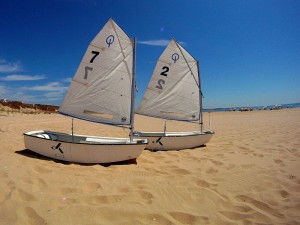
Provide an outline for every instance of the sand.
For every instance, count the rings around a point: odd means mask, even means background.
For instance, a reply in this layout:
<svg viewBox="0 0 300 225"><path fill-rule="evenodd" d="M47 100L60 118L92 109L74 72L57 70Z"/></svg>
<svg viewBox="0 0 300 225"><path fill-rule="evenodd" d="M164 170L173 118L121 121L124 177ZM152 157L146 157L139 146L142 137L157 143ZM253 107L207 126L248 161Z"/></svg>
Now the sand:
<svg viewBox="0 0 300 225"><path fill-rule="evenodd" d="M214 112L210 114L210 128L208 112L204 114L205 129L212 129L217 133L206 147L179 151L157 152L144 151L136 161L109 165L84 165L54 161L24 149L22 132L43 129L65 132L71 132L71 119L60 115L51 115L1 114L0 119L0 225L51 224L55 225L70 224L82 225L111 224L115 225L136 224L247 224L300 224L300 109L284 109L275 111L231 112ZM75 133L95 135L126 137L129 132L123 129L75 120ZM164 120L136 116L136 130L163 130ZM167 131L196 129L196 125L176 122L168 122Z"/></svg>

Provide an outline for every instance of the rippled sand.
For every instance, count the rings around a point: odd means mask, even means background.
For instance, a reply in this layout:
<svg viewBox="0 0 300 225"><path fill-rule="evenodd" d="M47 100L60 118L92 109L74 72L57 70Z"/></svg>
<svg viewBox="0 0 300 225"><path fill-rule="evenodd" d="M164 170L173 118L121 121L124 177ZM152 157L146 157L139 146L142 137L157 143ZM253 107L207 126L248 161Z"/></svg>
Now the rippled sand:
<svg viewBox="0 0 300 225"><path fill-rule="evenodd" d="M36 115L14 114L0 116L0 225L21 224L73 224L80 225L111 224L115 225L136 224L231 224L300 224L300 109L286 109L277 111L229 112L210 113L210 128L217 133L206 147L189 150L161 152L144 151L136 161L106 165L84 165L59 162L25 150L22 133L26 131L44 129L65 132L70 132L72 119L59 115ZM125 137L129 134L126 129L112 127L75 120L75 133L92 135ZM163 130L164 121L158 119L136 116L136 130ZM196 125L177 122L168 122L167 131L189 130L196 129ZM208 130L209 114L205 113L205 125Z"/></svg>

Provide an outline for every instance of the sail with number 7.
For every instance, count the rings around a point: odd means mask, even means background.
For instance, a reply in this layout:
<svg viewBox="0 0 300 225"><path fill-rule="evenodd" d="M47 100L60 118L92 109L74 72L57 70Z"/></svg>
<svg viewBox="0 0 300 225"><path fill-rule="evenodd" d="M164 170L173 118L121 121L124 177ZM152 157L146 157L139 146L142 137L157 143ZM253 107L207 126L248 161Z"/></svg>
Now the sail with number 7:
<svg viewBox="0 0 300 225"><path fill-rule="evenodd" d="M110 19L92 41L89 45L77 70L61 105L59 109L59 113L71 117L98 123L127 127L132 131L134 122L133 112L135 95L135 40L130 39L126 33L118 26L114 20ZM106 163L129 160L137 158L142 152L147 143L146 139L132 137L132 132L130 138L103 137L69 134L41 130L24 133L25 146L29 149L43 155L53 158L68 161L83 163Z"/></svg>
<svg viewBox="0 0 300 225"><path fill-rule="evenodd" d="M107 123L117 125L130 125L130 119L131 91L133 68L133 42L116 23L110 20L93 40L89 45L87 50L74 77L67 93L59 110L60 113L74 117L100 123Z"/></svg>

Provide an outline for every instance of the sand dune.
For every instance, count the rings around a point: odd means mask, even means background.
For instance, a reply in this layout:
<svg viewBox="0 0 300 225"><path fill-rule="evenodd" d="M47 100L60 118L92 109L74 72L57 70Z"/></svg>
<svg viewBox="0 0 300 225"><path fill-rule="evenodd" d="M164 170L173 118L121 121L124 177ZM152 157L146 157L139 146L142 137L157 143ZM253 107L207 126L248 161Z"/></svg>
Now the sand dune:
<svg viewBox="0 0 300 225"><path fill-rule="evenodd" d="M157 152L144 151L140 158L135 162L120 163L108 165L83 165L54 161L24 149L22 133L26 131L44 129L65 132L71 132L71 119L60 115L36 115L14 114L0 116L0 224L10 225L15 224L75 224L81 225L112 224L116 225L135 224L267 224L300 224L300 109L285 109L277 111L229 112L210 113L210 128L217 133L206 147L179 151ZM128 130L75 120L75 133L94 135L126 137ZM158 119L136 116L136 129L146 131L163 130L164 121ZM197 125L177 122L168 122L167 131L180 131L197 129ZM204 121L208 130L208 114L205 113Z"/></svg>

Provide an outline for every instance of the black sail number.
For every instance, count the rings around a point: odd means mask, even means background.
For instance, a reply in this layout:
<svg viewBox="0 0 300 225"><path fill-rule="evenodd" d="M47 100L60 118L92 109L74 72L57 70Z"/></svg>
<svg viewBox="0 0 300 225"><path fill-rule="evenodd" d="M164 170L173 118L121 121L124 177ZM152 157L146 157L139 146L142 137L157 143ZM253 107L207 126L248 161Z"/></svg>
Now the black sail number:
<svg viewBox="0 0 300 225"><path fill-rule="evenodd" d="M97 56L98 56L100 52L95 51L91 51L93 52L91 53L95 55L91 58L90 63L94 63L93 62Z"/></svg>
<svg viewBox="0 0 300 225"><path fill-rule="evenodd" d="M163 79L159 79L158 81L158 85L157 83L156 88L157 88L161 90L163 90L162 84L165 84L165 81Z"/></svg>
<svg viewBox="0 0 300 225"><path fill-rule="evenodd" d="M86 66L85 69L85 74L84 79L87 80L88 76L88 71L92 71L94 69L91 67Z"/></svg>
<svg viewBox="0 0 300 225"><path fill-rule="evenodd" d="M87 80L89 71L92 71L93 69L93 67L87 66L85 66L85 72L84 79ZM94 54L90 60L90 63L93 63L96 58L96 57L101 53L97 51L93 51L90 53Z"/></svg>
<svg viewBox="0 0 300 225"><path fill-rule="evenodd" d="M161 69L163 70L160 74L160 75L165 76L167 76L167 72L169 71L169 67L165 66Z"/></svg>
<svg viewBox="0 0 300 225"><path fill-rule="evenodd" d="M157 84L156 87L157 88L161 90L163 90L163 84L165 84L165 80L163 79L159 79ZM167 77L168 74L167 74L169 71L169 67L165 66L163 67L162 68L162 73L161 71L160 75L163 76Z"/></svg>

